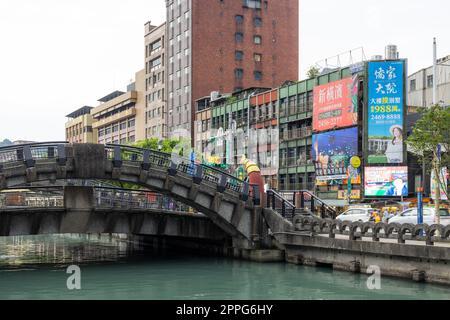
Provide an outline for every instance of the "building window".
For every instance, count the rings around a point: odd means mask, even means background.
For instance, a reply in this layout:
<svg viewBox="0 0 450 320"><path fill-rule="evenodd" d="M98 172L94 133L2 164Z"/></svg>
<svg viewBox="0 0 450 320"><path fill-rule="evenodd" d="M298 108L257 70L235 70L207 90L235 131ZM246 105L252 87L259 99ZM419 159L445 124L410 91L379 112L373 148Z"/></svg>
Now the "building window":
<svg viewBox="0 0 450 320"><path fill-rule="evenodd" d="M243 42L243 33L239 32L238 31L235 35L235 41L238 42Z"/></svg>
<svg viewBox="0 0 450 320"><path fill-rule="evenodd" d="M241 51L235 51L235 58L237 61L241 61L243 60L243 56L245 54Z"/></svg>
<svg viewBox="0 0 450 320"><path fill-rule="evenodd" d="M256 71L255 70L254 75L255 80L262 80L262 72L260 71Z"/></svg>
<svg viewBox="0 0 450 320"><path fill-rule="evenodd" d="M262 40L261 36L256 35L255 37L254 35L254 43L257 44L261 44Z"/></svg>
<svg viewBox="0 0 450 320"><path fill-rule="evenodd" d="M236 15L235 18L236 23L238 24L242 24L244 20L244 17L241 15Z"/></svg>
<svg viewBox="0 0 450 320"><path fill-rule="evenodd" d="M427 87L429 88L433 87L433 75L428 75L427 78Z"/></svg>
<svg viewBox="0 0 450 320"><path fill-rule="evenodd" d="M262 55L257 53L255 53L254 56L254 61L257 62L261 62L262 60Z"/></svg>
<svg viewBox="0 0 450 320"><path fill-rule="evenodd" d="M153 72L161 67L161 65L162 61L161 56L157 58L150 61L150 67L151 67L150 71Z"/></svg>
<svg viewBox="0 0 450 320"><path fill-rule="evenodd" d="M415 91L416 89L416 79L412 79L411 81L410 79L410 91Z"/></svg>
<svg viewBox="0 0 450 320"><path fill-rule="evenodd" d="M243 0L243 5L249 8L257 9L261 9L261 0Z"/></svg>
<svg viewBox="0 0 450 320"><path fill-rule="evenodd" d="M150 46L151 54L150 52L151 56L155 51L159 50L162 46L162 40L160 39L156 41L151 44Z"/></svg>
<svg viewBox="0 0 450 320"><path fill-rule="evenodd" d="M128 128L131 128L135 126L135 119L130 119L128 122Z"/></svg>
<svg viewBox="0 0 450 320"><path fill-rule="evenodd" d="M257 27L261 27L262 25L262 19L259 17L255 17L254 20L254 26Z"/></svg>
<svg viewBox="0 0 450 320"><path fill-rule="evenodd" d="M243 69L237 68L239 69L235 69L235 78L240 80L241 79L243 78Z"/></svg>

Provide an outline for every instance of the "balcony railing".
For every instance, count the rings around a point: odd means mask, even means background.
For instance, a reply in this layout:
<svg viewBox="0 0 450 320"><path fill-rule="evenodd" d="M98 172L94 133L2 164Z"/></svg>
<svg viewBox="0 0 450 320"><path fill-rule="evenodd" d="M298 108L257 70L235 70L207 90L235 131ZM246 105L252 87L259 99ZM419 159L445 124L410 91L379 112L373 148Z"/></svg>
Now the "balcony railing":
<svg viewBox="0 0 450 320"><path fill-rule="evenodd" d="M304 166L311 165L313 164L312 159L309 158L305 155L301 155L297 157L293 157L281 158L280 161L280 166L283 167L291 167Z"/></svg>
<svg viewBox="0 0 450 320"><path fill-rule="evenodd" d="M302 105L300 106L296 105L288 106L290 105L285 105L280 108L280 117L283 117L295 115L313 111L313 107L311 103L311 105L307 104L308 105Z"/></svg>
<svg viewBox="0 0 450 320"><path fill-rule="evenodd" d="M283 134L281 134L281 140L284 141L309 137L312 135L312 127L302 127L304 128L300 128L288 130L283 132Z"/></svg>

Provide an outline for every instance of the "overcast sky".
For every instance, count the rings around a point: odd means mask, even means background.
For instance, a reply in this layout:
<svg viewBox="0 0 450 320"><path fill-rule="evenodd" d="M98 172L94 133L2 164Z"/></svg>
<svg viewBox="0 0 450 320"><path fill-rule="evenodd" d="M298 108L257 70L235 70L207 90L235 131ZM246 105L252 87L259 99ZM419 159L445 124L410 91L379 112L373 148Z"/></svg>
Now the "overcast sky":
<svg viewBox="0 0 450 320"><path fill-rule="evenodd" d="M143 42L144 23L150 20L155 24L161 24L165 18L165 0L0 0L0 139L45 141L64 140L65 115L84 105L97 106L98 99L116 89L123 90L133 77L135 72L143 68L144 47ZM385 45L391 42L398 45L401 56L409 59L409 73L432 64L432 36L438 37L438 56L450 55L450 18L450 1L446 0L300 0L300 79L304 78L306 70L317 62L354 48L363 47L367 58L377 54L383 54ZM341 63L347 65L348 57L342 56ZM361 54L356 51L353 56L357 59Z"/></svg>

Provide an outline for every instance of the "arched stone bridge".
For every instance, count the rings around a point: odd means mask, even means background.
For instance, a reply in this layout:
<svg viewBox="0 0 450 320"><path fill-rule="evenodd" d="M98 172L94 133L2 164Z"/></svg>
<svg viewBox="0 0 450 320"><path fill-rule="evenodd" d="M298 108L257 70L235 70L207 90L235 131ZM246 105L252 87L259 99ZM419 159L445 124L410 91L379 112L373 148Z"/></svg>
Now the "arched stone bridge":
<svg viewBox="0 0 450 320"><path fill-rule="evenodd" d="M214 168L192 162L177 156L150 150L118 145L80 144L68 144L64 142L53 142L13 146L0 149L0 190L37 182L54 182L58 180L105 180L136 184L153 191L168 195L176 200L186 204L208 216L213 222L233 238L234 247L251 248L259 238L261 226L260 192L258 188ZM82 210L75 204L83 202L83 192L69 196L77 209Z"/></svg>

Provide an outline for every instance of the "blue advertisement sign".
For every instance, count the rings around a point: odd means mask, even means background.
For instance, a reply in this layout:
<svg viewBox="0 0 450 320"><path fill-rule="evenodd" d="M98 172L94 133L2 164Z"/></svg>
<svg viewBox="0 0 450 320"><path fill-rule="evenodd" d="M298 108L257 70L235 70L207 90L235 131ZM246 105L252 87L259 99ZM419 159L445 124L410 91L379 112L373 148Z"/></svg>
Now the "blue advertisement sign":
<svg viewBox="0 0 450 320"><path fill-rule="evenodd" d="M403 156L404 152L404 90L404 76L405 68L404 61L385 61L381 62L369 62L368 68L368 164L400 164L404 162Z"/></svg>

